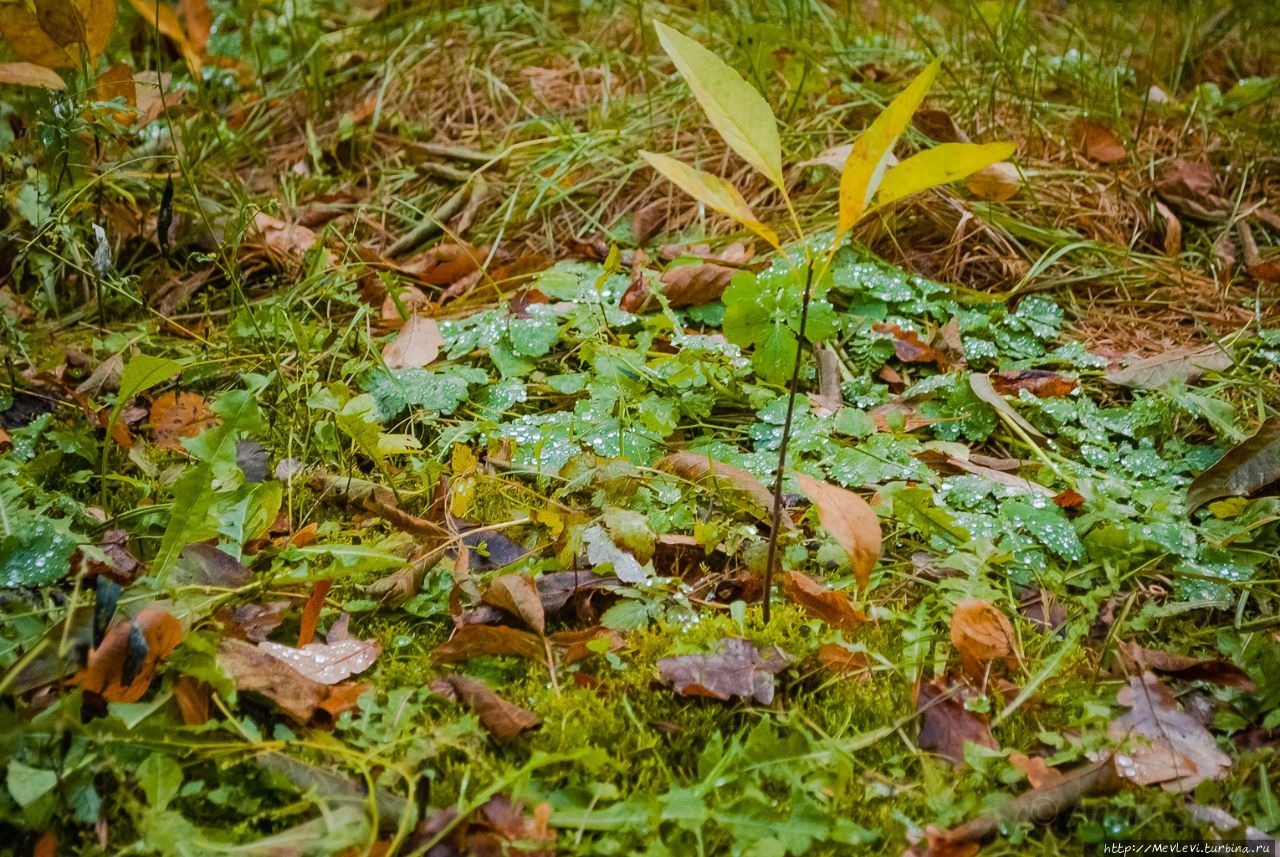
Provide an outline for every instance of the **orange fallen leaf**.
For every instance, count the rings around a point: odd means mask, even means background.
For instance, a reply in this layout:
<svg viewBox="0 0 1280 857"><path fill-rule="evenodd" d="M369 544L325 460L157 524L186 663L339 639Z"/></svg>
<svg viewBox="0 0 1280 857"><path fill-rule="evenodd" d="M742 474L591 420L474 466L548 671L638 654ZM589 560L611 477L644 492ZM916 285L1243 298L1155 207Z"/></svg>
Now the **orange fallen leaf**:
<svg viewBox="0 0 1280 857"><path fill-rule="evenodd" d="M859 587L865 589L869 582L870 574L880 556L882 539L880 527L876 514L869 504L858 495L846 489L823 482L801 473L795 473L799 489L815 504L821 524L845 550L849 558Z"/></svg>
<svg viewBox="0 0 1280 857"><path fill-rule="evenodd" d="M332 584L332 578L324 578L316 582L302 612L297 647L302 648L313 641L320 614Z"/></svg>
<svg viewBox="0 0 1280 857"><path fill-rule="evenodd" d="M1114 130L1099 121L1082 117L1074 121L1070 128L1070 135L1073 146L1092 160L1104 164L1113 164L1125 159L1128 155Z"/></svg>
<svg viewBox="0 0 1280 857"><path fill-rule="evenodd" d="M1011 657L1016 650L1013 628L1005 614L989 601L969 598L962 601L957 605L952 615L950 633L951 643L968 666L991 660Z"/></svg>
<svg viewBox="0 0 1280 857"><path fill-rule="evenodd" d="M206 429L218 424L218 418L213 414L203 396L192 392L169 391L159 395L152 401L149 417L156 445L162 448L184 453L187 449L179 442L183 438L194 438Z"/></svg>
<svg viewBox="0 0 1280 857"><path fill-rule="evenodd" d="M807 613L835 627L848 631L854 631L865 623L867 616L861 611L856 609L845 594L830 589L817 581L799 572L792 571L783 575L784 592L786 597L798 605Z"/></svg>
<svg viewBox="0 0 1280 857"><path fill-rule="evenodd" d="M36 87L55 90L65 89L65 81L54 71L44 66L24 61L18 62L0 63L0 86L5 84Z"/></svg>
<svg viewBox="0 0 1280 857"><path fill-rule="evenodd" d="M120 621L108 631L100 646L91 651L86 665L69 682L89 692L97 693L109 702L136 702L146 693L155 675L159 662L173 651L181 641L182 633L178 620L162 608L152 605L144 609L132 621ZM140 664L135 667L130 664L138 652L139 640L145 642L146 651ZM133 675L127 675L125 670L131 670Z"/></svg>
<svg viewBox="0 0 1280 857"><path fill-rule="evenodd" d="M998 162L974 173L967 177L966 184L971 193L980 199L990 201L1005 201L1016 195L1021 187L1021 176L1017 168L1010 162Z"/></svg>

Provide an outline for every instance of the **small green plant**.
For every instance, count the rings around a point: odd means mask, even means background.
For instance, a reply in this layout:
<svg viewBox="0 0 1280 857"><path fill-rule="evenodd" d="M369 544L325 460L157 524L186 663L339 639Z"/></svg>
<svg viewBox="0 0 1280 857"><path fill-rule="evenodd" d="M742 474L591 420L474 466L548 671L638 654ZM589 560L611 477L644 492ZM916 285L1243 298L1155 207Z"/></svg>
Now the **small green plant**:
<svg viewBox="0 0 1280 857"><path fill-rule="evenodd" d="M784 251L776 230L759 220L739 190L724 179L661 154L641 150L640 155L666 178L704 204L736 220L780 252L791 275L779 281L742 274L725 294L725 332L740 345L753 346L755 371L765 380L781 382L790 370L787 406L773 490L772 526L765 571L764 618L768 619L781 509L782 488L803 353L800 342L829 337L835 328L825 322L809 327L815 284L825 290L825 272L850 230L867 215L915 193L960 179L1010 156L1016 147L1011 143L970 144L953 142L925 150L890 168L892 151L940 69L941 60L933 60L851 145L840 179L838 228L828 244L807 240L786 187L777 119L767 101L731 67L694 40L659 22L655 24L659 40L724 142L777 188L789 213L792 228L803 252L796 258Z"/></svg>

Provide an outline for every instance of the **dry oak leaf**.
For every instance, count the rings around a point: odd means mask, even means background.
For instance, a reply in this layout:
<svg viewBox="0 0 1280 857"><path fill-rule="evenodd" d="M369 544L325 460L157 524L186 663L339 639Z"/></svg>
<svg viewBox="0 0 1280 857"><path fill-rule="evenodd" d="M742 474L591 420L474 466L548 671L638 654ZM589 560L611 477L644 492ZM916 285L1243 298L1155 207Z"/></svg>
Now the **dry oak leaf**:
<svg viewBox="0 0 1280 857"><path fill-rule="evenodd" d="M384 346L382 356L387 368L392 369L419 368L427 366L437 358L444 343L438 324L435 319L414 315L406 321L395 338Z"/></svg>
<svg viewBox="0 0 1280 857"><path fill-rule="evenodd" d="M803 573L792 571L783 575L783 586L786 597L798 605L808 614L820 619L834 627L853 632L866 622L866 615L854 607L848 598L842 593L830 589Z"/></svg>
<svg viewBox="0 0 1280 857"><path fill-rule="evenodd" d="M754 476L746 471L697 453L679 452L664 457L654 464L656 469L739 496L762 520L769 520L773 502L772 493ZM780 524L783 530L795 530L795 523L784 509Z"/></svg>
<svg viewBox="0 0 1280 857"><path fill-rule="evenodd" d="M699 696L722 700L734 698L753 699L763 705L771 704L774 694L774 675L785 668L791 658L775 646L762 653L750 642L741 638L728 638L721 641L721 651L717 654L707 655L693 654L660 659L657 664L662 680L682 696Z"/></svg>
<svg viewBox="0 0 1280 857"><path fill-rule="evenodd" d="M920 749L936 753L958 767L964 766L964 747L966 742L971 742L994 750L998 746L985 719L981 715L966 708L962 702L968 690L962 685L949 689L943 680L921 684L918 690L916 703L921 719L917 743Z"/></svg>
<svg viewBox="0 0 1280 857"><path fill-rule="evenodd" d="M402 273L429 285L448 286L479 270L489 251L488 247L476 247L463 243L440 243L415 255L402 264L394 266Z"/></svg>
<svg viewBox="0 0 1280 857"><path fill-rule="evenodd" d="M882 543L881 529L875 512L866 501L852 491L820 481L802 473L796 473L795 477L800 490L812 501L818 512L819 521L844 549L849 558L859 587L865 589L869 582L870 574L880 556Z"/></svg>
<svg viewBox="0 0 1280 857"><path fill-rule="evenodd" d="M1173 693L1151 671L1131 678L1128 685L1117 693L1117 702L1131 710L1112 721L1108 731L1112 740L1125 746L1114 757L1115 770L1123 778L1141 785L1161 784L1167 791L1188 792L1206 780L1225 778L1231 766L1231 758L1217 748L1212 735L1198 719L1179 708Z"/></svg>
<svg viewBox="0 0 1280 857"><path fill-rule="evenodd" d="M55 90L65 89L65 81L54 71L44 66L28 62L11 62L9 63L0 63L0 86L5 84L37 87Z"/></svg>
<svg viewBox="0 0 1280 857"><path fill-rule="evenodd" d="M86 665L69 682L86 691L96 693L109 702L136 702L145 694L155 675L159 662L173 651L181 641L182 631L178 620L162 608L154 605L145 608L132 620L119 622L110 629L99 646L90 652ZM145 653L140 664L132 663L145 643Z"/></svg>
<svg viewBox="0 0 1280 857"><path fill-rule="evenodd" d="M1114 130L1102 123L1088 118L1079 118L1070 125L1070 135L1072 143L1076 149L1098 163L1109 164L1120 162L1126 158L1126 152Z"/></svg>
<svg viewBox="0 0 1280 857"><path fill-rule="evenodd" d="M184 454L186 450L179 440L185 438L194 438L205 430L218 424L219 420L210 409L204 397L197 393L189 392L169 391L159 395L152 401L149 417L156 446Z"/></svg>
<svg viewBox="0 0 1280 857"><path fill-rule="evenodd" d="M258 644L260 649L287 665L303 676L322 685L334 685L366 670L374 663L381 651L381 646L376 639L363 640L346 638L334 641L315 642L296 648L269 641L263 641Z"/></svg>
<svg viewBox="0 0 1280 857"><path fill-rule="evenodd" d="M116 0L40 0L34 12L20 1L0 4L0 35L19 58L47 68L63 68L80 65L82 47L87 49L89 65L93 64L108 42L116 20Z"/></svg>
<svg viewBox="0 0 1280 857"><path fill-rule="evenodd" d="M533 713L502 698L480 680L457 674L452 674L431 682L430 686L433 691L452 700L460 702L474 711L484 727L501 740L510 740L526 730L537 728L542 721Z"/></svg>
<svg viewBox="0 0 1280 857"><path fill-rule="evenodd" d="M1001 610L989 601L969 598L956 605L951 618L950 635L951 643L964 660L980 662L1012 657L1016 650L1015 636L1009 620Z"/></svg>

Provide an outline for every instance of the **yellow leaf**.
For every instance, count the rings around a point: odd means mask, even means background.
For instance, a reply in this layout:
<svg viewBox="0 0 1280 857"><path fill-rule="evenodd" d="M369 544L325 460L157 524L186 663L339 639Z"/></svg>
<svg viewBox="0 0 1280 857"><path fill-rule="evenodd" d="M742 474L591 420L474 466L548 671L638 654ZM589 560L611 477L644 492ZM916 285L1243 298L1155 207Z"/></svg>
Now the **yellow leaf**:
<svg viewBox="0 0 1280 857"><path fill-rule="evenodd" d="M673 61L707 115L710 122L734 151L781 189L783 185L781 146L775 117L769 105L756 89L744 80L741 75L696 41L658 22L655 26L661 45Z"/></svg>
<svg viewBox="0 0 1280 857"><path fill-rule="evenodd" d="M880 186L876 204L878 208L923 190L958 180L1009 157L1017 147L1012 143L970 144L959 143L946 143L920 152L887 171Z"/></svg>
<svg viewBox="0 0 1280 857"><path fill-rule="evenodd" d="M144 20L152 26L162 35L174 42L182 54L193 74L198 74L202 66L202 54L189 39L174 9L162 3L153 2L153 0L129 0L130 4Z"/></svg>
<svg viewBox="0 0 1280 857"><path fill-rule="evenodd" d="M855 141L841 176L839 200L839 231L841 235L853 227L866 211L882 180L894 145L907 126L940 69L941 60L935 60L901 93L890 104Z"/></svg>
<svg viewBox="0 0 1280 857"><path fill-rule="evenodd" d="M687 193L706 205L732 218L758 235L774 247L780 249L778 237L769 227L758 220L741 194L733 185L718 176L699 170L671 157L647 151L640 151L640 155L656 170Z"/></svg>
<svg viewBox="0 0 1280 857"><path fill-rule="evenodd" d="M22 0L0 4L0 34L19 59L50 68L79 66L84 51L90 64L94 63L108 41L116 19L115 0L40 0L34 12Z"/></svg>
<svg viewBox="0 0 1280 857"><path fill-rule="evenodd" d="M46 67L27 62L14 62L10 63L0 63L0 84L12 84L24 86L32 86L59 90L65 88L65 83L57 73Z"/></svg>

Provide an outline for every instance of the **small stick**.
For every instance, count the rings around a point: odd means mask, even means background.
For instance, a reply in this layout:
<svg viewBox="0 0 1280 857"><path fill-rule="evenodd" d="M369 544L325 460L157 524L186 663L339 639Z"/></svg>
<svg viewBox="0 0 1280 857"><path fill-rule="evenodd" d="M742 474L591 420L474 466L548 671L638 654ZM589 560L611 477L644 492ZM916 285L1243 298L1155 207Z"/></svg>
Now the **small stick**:
<svg viewBox="0 0 1280 857"><path fill-rule="evenodd" d="M445 223L462 209L476 187L474 181L463 185L433 211L427 215L421 223L394 243L386 252L387 257L394 257L404 254L430 238L443 231Z"/></svg>

